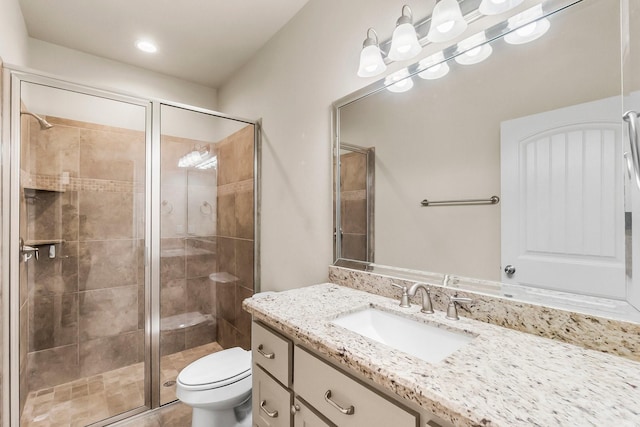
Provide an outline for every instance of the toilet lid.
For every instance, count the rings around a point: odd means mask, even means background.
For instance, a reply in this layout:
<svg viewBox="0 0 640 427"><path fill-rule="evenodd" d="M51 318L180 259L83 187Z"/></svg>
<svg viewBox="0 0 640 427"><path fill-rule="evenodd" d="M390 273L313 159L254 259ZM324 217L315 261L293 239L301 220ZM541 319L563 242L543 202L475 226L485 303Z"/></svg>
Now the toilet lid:
<svg viewBox="0 0 640 427"><path fill-rule="evenodd" d="M251 352L244 350L238 346L233 348L220 351L196 360L181 371L178 377L178 381L187 386L199 386L210 385L214 388L221 387L239 380L246 377L251 374Z"/></svg>

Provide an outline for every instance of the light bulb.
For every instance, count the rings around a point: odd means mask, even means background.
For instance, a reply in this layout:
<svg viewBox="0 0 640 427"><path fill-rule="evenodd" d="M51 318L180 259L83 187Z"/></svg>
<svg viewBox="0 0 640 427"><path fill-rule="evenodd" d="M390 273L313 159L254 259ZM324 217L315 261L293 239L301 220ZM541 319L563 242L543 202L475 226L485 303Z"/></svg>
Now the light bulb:
<svg viewBox="0 0 640 427"><path fill-rule="evenodd" d="M399 93L405 92L411 89L414 85L413 81L409 75L408 70L405 68L394 73L389 76L385 79L385 85L387 85L387 89L392 92Z"/></svg>
<svg viewBox="0 0 640 427"><path fill-rule="evenodd" d="M367 32L368 37L364 41L362 50L360 56L359 68L357 73L359 77L372 77L380 74L386 70L386 64L385 64L380 50L378 44L377 34L371 27ZM375 38L368 36L371 31L375 37Z"/></svg>
<svg viewBox="0 0 640 427"><path fill-rule="evenodd" d="M505 35L504 40L510 44L524 44L536 40L547 32L550 27L550 23L548 19L544 18L540 19L543 15L542 5L539 4L527 10L508 19L508 28L516 30Z"/></svg>
<svg viewBox="0 0 640 427"><path fill-rule="evenodd" d="M406 4L402 10L402 15L397 21L396 27L393 33L392 40L388 56L389 59L393 61L398 61L410 59L416 56L423 49L418 40L415 28L412 23L412 17L411 10ZM405 15L405 10L407 11L408 15Z"/></svg>
<svg viewBox="0 0 640 427"><path fill-rule="evenodd" d="M516 34L520 36L521 37L527 37L531 35L535 31L536 27L536 22L534 22L520 28L516 30Z"/></svg>
<svg viewBox="0 0 640 427"><path fill-rule="evenodd" d="M441 51L429 57L424 59L419 62L419 70L423 70L418 73L419 77L423 79L430 80L438 79L447 75L450 69L448 65L444 60L444 55Z"/></svg>
<svg viewBox="0 0 640 427"><path fill-rule="evenodd" d="M138 40L136 43L136 47L140 50L147 53L153 53L157 52L157 48L156 45L149 41L145 40Z"/></svg>
<svg viewBox="0 0 640 427"><path fill-rule="evenodd" d="M462 53L454 58L456 62L463 65L469 65L476 64L485 60L492 54L492 48L486 41L486 36L484 31L472 36L458 43L458 51Z"/></svg>
<svg viewBox="0 0 640 427"><path fill-rule="evenodd" d="M431 18L431 25L427 37L428 40L435 43L440 42L444 42L455 38L463 33L467 27L467 23L463 17L457 0L439 0L436 4L433 10Z"/></svg>
<svg viewBox="0 0 640 427"><path fill-rule="evenodd" d="M446 33L450 31L454 26L456 21L450 20L438 25L437 28L441 33Z"/></svg>

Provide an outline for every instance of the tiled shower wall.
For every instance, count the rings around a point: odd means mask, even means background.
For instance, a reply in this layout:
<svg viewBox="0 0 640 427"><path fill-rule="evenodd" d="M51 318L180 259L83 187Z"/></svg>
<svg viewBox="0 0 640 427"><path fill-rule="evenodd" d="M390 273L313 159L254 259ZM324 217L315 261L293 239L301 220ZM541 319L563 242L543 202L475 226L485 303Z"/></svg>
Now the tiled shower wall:
<svg viewBox="0 0 640 427"><path fill-rule="evenodd" d="M217 319L217 329L218 341L223 348L238 346L250 349L250 315L242 310L241 304L244 299L253 295L254 281L254 127L249 125L218 142L218 171L217 230L217 271L220 277L226 277L223 273L227 273L235 279L216 281Z"/></svg>
<svg viewBox="0 0 640 427"><path fill-rule="evenodd" d="M340 185L342 248L342 258L354 260L367 260L367 196L366 191L367 175L367 156L356 151L340 155Z"/></svg>
<svg viewBox="0 0 640 427"><path fill-rule="evenodd" d="M143 361L144 299L144 209L145 133L50 117L46 119L55 126L47 131L40 130L36 121L23 115L23 130L27 143L23 141L22 192L26 229L20 231L25 240L63 239L63 243L55 245L55 257L50 256L50 245L40 246L40 259L20 264L27 282L21 284L21 391L37 390Z"/></svg>

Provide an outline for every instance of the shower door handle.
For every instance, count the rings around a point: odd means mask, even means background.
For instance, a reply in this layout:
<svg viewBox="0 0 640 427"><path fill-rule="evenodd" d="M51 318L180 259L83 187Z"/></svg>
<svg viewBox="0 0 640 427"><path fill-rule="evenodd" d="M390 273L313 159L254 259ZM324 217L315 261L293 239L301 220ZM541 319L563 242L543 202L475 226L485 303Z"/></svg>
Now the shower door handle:
<svg viewBox="0 0 640 427"><path fill-rule="evenodd" d="M632 163L633 165L633 174L635 178L636 184L640 190L640 150L638 144L638 113L634 111L628 111L623 115L623 119L628 123Z"/></svg>

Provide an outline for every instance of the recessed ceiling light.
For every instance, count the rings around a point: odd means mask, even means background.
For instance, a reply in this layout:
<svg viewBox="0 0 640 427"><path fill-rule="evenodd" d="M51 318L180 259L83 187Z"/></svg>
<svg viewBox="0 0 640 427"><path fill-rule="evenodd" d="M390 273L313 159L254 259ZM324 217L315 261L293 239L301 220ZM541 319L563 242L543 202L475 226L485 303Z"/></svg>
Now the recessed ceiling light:
<svg viewBox="0 0 640 427"><path fill-rule="evenodd" d="M157 49L156 45L149 41L143 40L138 40L136 43L136 47L142 51L145 52L150 53L154 53L158 50Z"/></svg>

